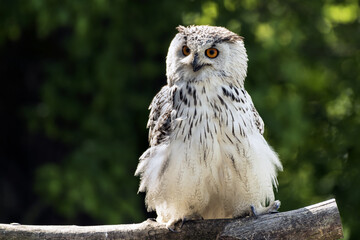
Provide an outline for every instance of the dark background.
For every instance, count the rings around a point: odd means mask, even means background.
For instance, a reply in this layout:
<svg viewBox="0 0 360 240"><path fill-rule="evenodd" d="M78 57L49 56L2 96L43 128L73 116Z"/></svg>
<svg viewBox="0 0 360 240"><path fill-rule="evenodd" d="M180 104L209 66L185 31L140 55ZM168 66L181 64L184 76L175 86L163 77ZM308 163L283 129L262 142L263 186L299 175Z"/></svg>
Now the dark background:
<svg viewBox="0 0 360 240"><path fill-rule="evenodd" d="M281 211L297 208L335 197L341 213L346 239L360 239L360 170L359 124L360 120L360 44L360 9L357 1L270 0L181 1L158 0L154 1L99 0L55 1L27 0L1 0L0 6L0 223L18 222L24 224L74 224L78 225L130 223L143 221L147 217L142 194L137 194L139 179L133 176L140 155L147 147L147 108L152 98L166 82L165 71L165 59L168 47L176 32L175 27L180 24L204 24L224 26L244 37L250 61L246 86L266 124L266 138L279 154L285 169L279 176L279 190L276 197L282 201Z"/></svg>

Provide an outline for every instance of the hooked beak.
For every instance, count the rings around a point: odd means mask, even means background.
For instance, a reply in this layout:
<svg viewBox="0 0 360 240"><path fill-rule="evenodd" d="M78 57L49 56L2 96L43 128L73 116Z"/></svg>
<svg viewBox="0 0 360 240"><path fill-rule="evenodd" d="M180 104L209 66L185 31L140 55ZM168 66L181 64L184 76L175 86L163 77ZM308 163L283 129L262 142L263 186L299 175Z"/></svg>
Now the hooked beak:
<svg viewBox="0 0 360 240"><path fill-rule="evenodd" d="M193 60L191 63L192 67L193 67L193 71L196 72L202 68L204 66L201 64L199 64L198 59L198 53L195 53Z"/></svg>

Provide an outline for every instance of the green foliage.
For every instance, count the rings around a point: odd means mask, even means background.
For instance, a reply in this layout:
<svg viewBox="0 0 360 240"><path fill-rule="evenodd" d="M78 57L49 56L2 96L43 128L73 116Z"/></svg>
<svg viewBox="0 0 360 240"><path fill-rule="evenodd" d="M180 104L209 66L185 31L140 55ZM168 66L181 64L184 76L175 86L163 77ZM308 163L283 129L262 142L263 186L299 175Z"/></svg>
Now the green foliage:
<svg viewBox="0 0 360 240"><path fill-rule="evenodd" d="M277 0L261 1L255 0L237 1L233 0L215 1L113 1L98 0L86 1L4 1L0 7L0 20L4 26L0 34L0 50L6 42L16 42L25 37L28 31L34 31L38 41L52 41L51 47L45 50L58 52L56 56L44 62L43 70L46 77L40 88L39 102L23 107L22 111L31 133L40 133L69 147L71 151L62 161L45 163L37 169L34 187L37 193L63 215L70 218L83 211L105 223L120 223L140 221L144 218L140 196L136 195L138 179L133 176L138 157L146 148L146 135L147 107L151 99L165 82L165 57L168 46L175 33L175 27L180 24L207 24L224 26L244 36L250 61L246 86L267 126L266 137L278 152L284 165L284 172L279 175L280 188L277 196L282 202L282 209L287 210L313 203L333 197L337 199L347 238L356 239L360 237L358 212L360 212L360 191L357 184L360 180L360 148L358 139L360 118L360 100L357 94L360 90L359 5L357 1L349 0L340 4L331 0L323 1L281 1Z"/></svg>

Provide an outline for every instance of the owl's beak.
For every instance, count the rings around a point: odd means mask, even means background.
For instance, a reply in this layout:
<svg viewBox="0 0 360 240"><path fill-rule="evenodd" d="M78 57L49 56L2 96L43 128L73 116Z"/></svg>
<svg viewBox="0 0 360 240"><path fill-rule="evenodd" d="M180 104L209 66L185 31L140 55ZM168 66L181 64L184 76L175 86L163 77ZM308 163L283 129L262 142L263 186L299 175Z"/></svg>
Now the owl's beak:
<svg viewBox="0 0 360 240"><path fill-rule="evenodd" d="M192 63L191 61L192 68L193 66L193 71L196 72L201 69L203 65L201 64L199 64L198 57L198 53L195 53L194 56Z"/></svg>

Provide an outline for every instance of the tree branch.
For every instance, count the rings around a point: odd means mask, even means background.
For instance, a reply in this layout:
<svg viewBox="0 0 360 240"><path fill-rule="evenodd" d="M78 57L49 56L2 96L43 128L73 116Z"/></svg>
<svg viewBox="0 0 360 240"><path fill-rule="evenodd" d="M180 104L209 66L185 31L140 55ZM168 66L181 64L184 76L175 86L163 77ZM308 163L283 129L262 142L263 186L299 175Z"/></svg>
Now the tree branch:
<svg viewBox="0 0 360 240"><path fill-rule="evenodd" d="M91 240L110 239L114 240L119 239L217 239L225 240L236 239L339 239L343 237L340 215L334 198L317 204L291 211L253 217L249 217L238 219L222 219L190 221L185 223L181 230L179 228L177 233L171 232L163 225L158 224L154 221L148 220L138 224L111 225L101 226L37 226L14 224L0 224L0 240L28 240L43 239L74 240L87 239Z"/></svg>

